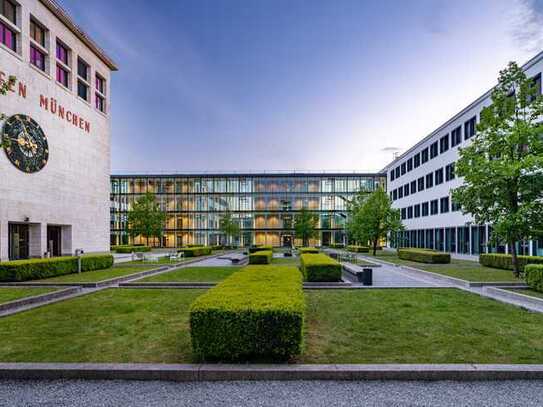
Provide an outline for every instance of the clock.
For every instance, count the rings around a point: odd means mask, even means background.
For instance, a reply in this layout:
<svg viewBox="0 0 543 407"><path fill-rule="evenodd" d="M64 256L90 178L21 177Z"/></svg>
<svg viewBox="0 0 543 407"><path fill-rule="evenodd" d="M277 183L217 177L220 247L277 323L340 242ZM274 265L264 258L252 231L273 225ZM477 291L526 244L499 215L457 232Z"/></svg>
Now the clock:
<svg viewBox="0 0 543 407"><path fill-rule="evenodd" d="M48 144L47 139L43 131L36 121L30 117L22 114L17 114L7 119L3 128L2 139L5 152L12 164L20 170L27 173L34 173L40 171L47 163L49 156Z"/></svg>

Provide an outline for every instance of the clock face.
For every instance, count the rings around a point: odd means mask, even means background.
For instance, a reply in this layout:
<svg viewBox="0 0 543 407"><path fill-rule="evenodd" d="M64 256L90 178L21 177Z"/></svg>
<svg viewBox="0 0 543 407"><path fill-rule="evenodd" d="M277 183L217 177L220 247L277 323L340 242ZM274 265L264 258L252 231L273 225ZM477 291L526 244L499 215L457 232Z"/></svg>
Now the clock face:
<svg viewBox="0 0 543 407"><path fill-rule="evenodd" d="M49 155L48 145L46 137L42 129L33 119L25 115L19 114L10 117L5 123L2 136L5 153L14 166L27 173L32 173L40 171L47 163Z"/></svg>

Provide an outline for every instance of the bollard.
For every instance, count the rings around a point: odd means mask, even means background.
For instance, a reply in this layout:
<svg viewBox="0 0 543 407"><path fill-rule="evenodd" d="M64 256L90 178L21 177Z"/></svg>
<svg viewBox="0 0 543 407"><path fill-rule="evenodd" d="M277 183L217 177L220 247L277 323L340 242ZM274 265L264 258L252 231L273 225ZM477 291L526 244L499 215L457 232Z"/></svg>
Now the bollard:
<svg viewBox="0 0 543 407"><path fill-rule="evenodd" d="M373 272L372 268L363 268L362 279L362 284L365 286L372 286L373 284Z"/></svg>

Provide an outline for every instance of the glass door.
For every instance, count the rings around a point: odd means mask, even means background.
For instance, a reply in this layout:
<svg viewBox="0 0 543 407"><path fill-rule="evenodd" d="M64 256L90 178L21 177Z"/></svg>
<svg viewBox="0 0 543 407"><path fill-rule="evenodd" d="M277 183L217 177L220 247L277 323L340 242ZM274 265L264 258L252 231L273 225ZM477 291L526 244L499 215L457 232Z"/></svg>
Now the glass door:
<svg viewBox="0 0 543 407"><path fill-rule="evenodd" d="M25 224L9 224L9 259L12 260L29 259L29 226Z"/></svg>

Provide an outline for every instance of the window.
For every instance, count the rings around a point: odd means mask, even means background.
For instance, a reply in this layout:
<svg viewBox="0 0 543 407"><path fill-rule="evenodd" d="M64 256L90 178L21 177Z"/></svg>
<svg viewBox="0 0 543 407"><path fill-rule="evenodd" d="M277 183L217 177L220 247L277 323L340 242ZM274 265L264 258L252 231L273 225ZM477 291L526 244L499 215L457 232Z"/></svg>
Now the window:
<svg viewBox="0 0 543 407"><path fill-rule="evenodd" d="M30 35L33 40L42 47L46 48L45 47L46 45L45 41L46 31L43 27L33 20L31 20L30 23Z"/></svg>
<svg viewBox="0 0 543 407"><path fill-rule="evenodd" d="M438 201L437 199L430 201L430 213L431 215L435 215L438 214Z"/></svg>
<svg viewBox="0 0 543 407"><path fill-rule="evenodd" d="M414 168L418 168L420 165L420 153L417 153L414 157Z"/></svg>
<svg viewBox="0 0 543 407"><path fill-rule="evenodd" d="M416 204L415 206L414 204L414 216L415 218L419 218L421 215L421 206L420 204Z"/></svg>
<svg viewBox="0 0 543 407"><path fill-rule="evenodd" d="M451 211L456 212L456 211L460 211L461 209L461 205L460 205L453 200L452 203L451 207Z"/></svg>
<svg viewBox="0 0 543 407"><path fill-rule="evenodd" d="M390 180L393 181L394 181L395 177L394 176L394 170L391 170L390 173Z"/></svg>
<svg viewBox="0 0 543 407"><path fill-rule="evenodd" d="M464 139L467 140L475 135L476 116L472 117L472 118L465 122L464 127Z"/></svg>
<svg viewBox="0 0 543 407"><path fill-rule="evenodd" d="M445 152L449 149L449 135L447 134L441 138L439 143L440 147L440 154L444 153Z"/></svg>
<svg viewBox="0 0 543 407"><path fill-rule="evenodd" d="M403 188L404 188L404 195L405 197L409 196L410 193L409 188L409 184L405 184Z"/></svg>
<svg viewBox="0 0 543 407"><path fill-rule="evenodd" d="M443 183L444 181L443 172L443 168L441 168L435 171L435 185L438 185Z"/></svg>
<svg viewBox="0 0 543 407"><path fill-rule="evenodd" d="M13 51L17 52L16 41L16 33L5 25L4 23L0 21L0 42Z"/></svg>
<svg viewBox="0 0 543 407"><path fill-rule="evenodd" d="M428 148L425 148L425 149L421 151L421 158L422 164L426 163L427 162L429 158L428 157Z"/></svg>
<svg viewBox="0 0 543 407"><path fill-rule="evenodd" d="M428 202L424 202L423 204L422 202L422 216L428 216L429 214L429 204Z"/></svg>
<svg viewBox="0 0 543 407"><path fill-rule="evenodd" d="M426 175L426 188L428 189L433 187L433 173L430 173Z"/></svg>
<svg viewBox="0 0 543 407"><path fill-rule="evenodd" d="M90 98L89 91L89 87L88 82L90 67L85 61L78 57L77 72L78 70L78 96L84 100L88 102Z"/></svg>
<svg viewBox="0 0 543 407"><path fill-rule="evenodd" d="M393 192L393 200L397 200L398 198L398 196L397 189L394 189Z"/></svg>
<svg viewBox="0 0 543 407"><path fill-rule="evenodd" d="M451 163L445 167L445 177L446 181L449 181L454 179L455 177L455 163Z"/></svg>
<svg viewBox="0 0 543 407"><path fill-rule="evenodd" d="M30 60L31 64L43 71L45 71L46 67L45 66L45 54L36 47L32 45L30 45Z"/></svg>
<svg viewBox="0 0 543 407"><path fill-rule="evenodd" d="M106 82L104 78L97 73L96 76L96 92L95 97L96 109L104 113L106 112L106 101L105 97L106 89Z"/></svg>
<svg viewBox="0 0 543 407"><path fill-rule="evenodd" d="M69 66L69 50L64 44L59 41L57 41L56 48L56 54L57 60L63 63L64 65Z"/></svg>
<svg viewBox="0 0 543 407"><path fill-rule="evenodd" d="M462 140L461 130L461 126L456 127L451 133L451 147L454 147L460 144Z"/></svg>
<svg viewBox="0 0 543 407"><path fill-rule="evenodd" d="M413 194L417 192L417 187L416 180L412 180L410 184L411 194Z"/></svg>
<svg viewBox="0 0 543 407"><path fill-rule="evenodd" d="M14 24L16 24L17 10L15 3L14 3L9 0L0 0L0 14L1 14L10 21Z"/></svg>
<svg viewBox="0 0 543 407"><path fill-rule="evenodd" d="M435 158L438 154L438 141L432 143L430 147L430 159L431 159Z"/></svg>
<svg viewBox="0 0 543 407"><path fill-rule="evenodd" d="M407 170L408 172L412 170L413 168L413 159L411 158L410 157L407 161Z"/></svg>
<svg viewBox="0 0 543 407"><path fill-rule="evenodd" d="M57 64L56 78L57 82L61 83L64 87L68 88L69 86L69 72L63 68L58 65Z"/></svg>
<svg viewBox="0 0 543 407"><path fill-rule="evenodd" d="M542 83L541 74L537 74L536 76L532 78L532 84L535 89L535 95L530 95L528 99L529 104L530 103L536 99L534 98L540 95L541 95L542 89Z"/></svg>
<svg viewBox="0 0 543 407"><path fill-rule="evenodd" d="M396 167L395 170L395 177L396 179L400 177L400 167Z"/></svg>
<svg viewBox="0 0 543 407"><path fill-rule="evenodd" d="M418 189L419 192L424 190L425 187L424 178L425 177L421 177L417 179Z"/></svg>
<svg viewBox="0 0 543 407"><path fill-rule="evenodd" d="M68 88L70 87L70 73L67 68L69 65L69 50L64 44L57 40L56 47L56 56L57 60L56 69L56 80L65 87Z"/></svg>
<svg viewBox="0 0 543 407"><path fill-rule="evenodd" d="M89 79L89 74L90 68L89 66L85 61L80 58L78 58L78 76L86 81L90 80Z"/></svg>
<svg viewBox="0 0 543 407"><path fill-rule="evenodd" d="M449 211L449 197L442 197L440 200L440 213L448 213Z"/></svg>
<svg viewBox="0 0 543 407"><path fill-rule="evenodd" d="M401 211L401 219L404 220L406 219L406 208L402 208Z"/></svg>
<svg viewBox="0 0 543 407"><path fill-rule="evenodd" d="M406 164L405 162L401 164L401 175L405 175L406 171Z"/></svg>
<svg viewBox="0 0 543 407"><path fill-rule="evenodd" d="M407 208L407 215L408 219L412 219L413 217L413 207L411 206Z"/></svg>
<svg viewBox="0 0 543 407"><path fill-rule="evenodd" d="M403 187L399 187L398 190L398 197L399 199L403 198Z"/></svg>

